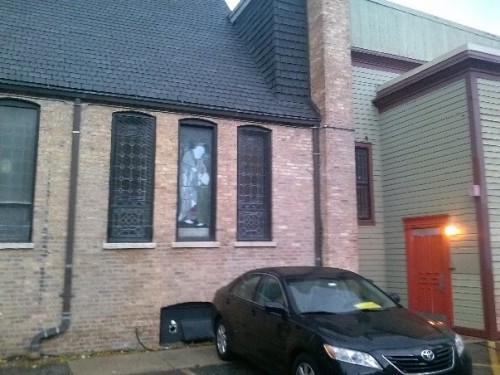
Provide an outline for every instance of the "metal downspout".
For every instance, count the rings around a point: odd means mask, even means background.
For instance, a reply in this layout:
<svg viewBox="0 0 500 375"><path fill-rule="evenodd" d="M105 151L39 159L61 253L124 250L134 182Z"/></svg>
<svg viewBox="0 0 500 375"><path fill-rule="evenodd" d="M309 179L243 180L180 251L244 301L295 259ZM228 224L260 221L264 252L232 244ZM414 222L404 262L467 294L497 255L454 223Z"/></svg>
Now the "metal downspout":
<svg viewBox="0 0 500 375"><path fill-rule="evenodd" d="M67 231L66 252L64 274L64 282L62 298L63 298L62 309L62 319L60 325L43 331L33 337L31 343L31 350L32 354L40 354L41 344L43 340L57 336L69 329L71 318L72 277L73 265L74 239L76 209L77 183L80 141L81 108L81 102L78 97L74 102L72 142L71 164L69 194Z"/></svg>
<svg viewBox="0 0 500 375"><path fill-rule="evenodd" d="M313 156L313 173L314 195L314 219L315 237L314 241L315 253L315 266L323 266L322 247L322 240L323 230L321 216L321 206L320 165L321 161L320 154L320 126L312 127Z"/></svg>

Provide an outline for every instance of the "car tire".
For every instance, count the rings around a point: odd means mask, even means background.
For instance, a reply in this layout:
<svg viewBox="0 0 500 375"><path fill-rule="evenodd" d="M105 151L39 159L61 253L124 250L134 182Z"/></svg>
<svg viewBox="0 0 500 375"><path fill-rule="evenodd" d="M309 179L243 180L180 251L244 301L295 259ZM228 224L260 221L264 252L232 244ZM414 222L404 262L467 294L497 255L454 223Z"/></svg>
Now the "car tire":
<svg viewBox="0 0 500 375"><path fill-rule="evenodd" d="M215 341L216 351L218 356L221 360L226 361L230 360L235 356L231 349L229 337L227 328L223 320L219 319L216 323L215 328Z"/></svg>
<svg viewBox="0 0 500 375"><path fill-rule="evenodd" d="M298 355L293 364L292 369L291 375L320 375L319 369L317 365L315 360L309 355L305 353L301 353L303 354Z"/></svg>

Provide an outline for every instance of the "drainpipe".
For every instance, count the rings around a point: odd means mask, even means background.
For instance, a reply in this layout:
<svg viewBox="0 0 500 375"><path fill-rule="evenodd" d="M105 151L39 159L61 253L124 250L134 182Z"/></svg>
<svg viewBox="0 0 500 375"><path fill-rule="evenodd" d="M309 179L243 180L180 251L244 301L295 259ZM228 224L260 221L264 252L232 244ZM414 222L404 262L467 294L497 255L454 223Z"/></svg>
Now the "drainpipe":
<svg viewBox="0 0 500 375"><path fill-rule="evenodd" d="M42 341L59 335L63 333L69 328L71 319L71 304L73 260L76 207L77 185L80 138L81 108L81 101L78 97L74 103L72 141L71 167L70 178L68 213L66 251L64 274L64 282L62 298L63 298L62 309L62 319L60 325L43 331L34 336L31 342L31 354L36 357L40 355L41 343Z"/></svg>
<svg viewBox="0 0 500 375"><path fill-rule="evenodd" d="M315 238L314 242L315 252L315 266L323 266L322 251L322 241L323 229L321 217L321 200L320 177L320 165L321 161L320 154L320 126L316 126L312 128L313 158L313 173L314 195L314 218Z"/></svg>

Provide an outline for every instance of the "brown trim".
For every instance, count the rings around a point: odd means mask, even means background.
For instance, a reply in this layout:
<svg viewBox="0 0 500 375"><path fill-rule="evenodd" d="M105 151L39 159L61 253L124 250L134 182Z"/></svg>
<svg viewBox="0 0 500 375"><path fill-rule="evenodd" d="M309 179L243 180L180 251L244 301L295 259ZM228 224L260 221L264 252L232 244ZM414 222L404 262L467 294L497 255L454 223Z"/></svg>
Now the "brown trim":
<svg viewBox="0 0 500 375"><path fill-rule="evenodd" d="M370 215L370 219L358 219L358 226L372 226L376 224L375 221L374 198L373 170L372 155L372 144L364 142L355 142L355 148L365 148L368 152L368 176L369 180L368 184L369 190L369 201Z"/></svg>
<svg viewBox="0 0 500 375"><path fill-rule="evenodd" d="M379 113L383 113L390 110L398 107L404 104L414 100L422 97L435 91L446 87L452 84L466 79L466 72L461 72L453 76L451 76L445 80L435 82L424 88L415 92L411 89L406 92L401 92L401 97L397 100L387 104L387 105L382 108L379 108Z"/></svg>
<svg viewBox="0 0 500 375"><path fill-rule="evenodd" d="M351 57L353 66L362 67L366 68L397 73L401 74L402 73L407 72L422 65L425 61L416 60L390 54L353 47L351 50Z"/></svg>
<svg viewBox="0 0 500 375"><path fill-rule="evenodd" d="M483 52L471 50L465 50L450 57L420 70L404 79L395 82L394 84L384 88L379 91L373 103L378 107L380 112L387 110L391 106L397 105L403 100L421 93L424 90L439 83L447 81L468 71L477 71L494 74L500 74L500 56L487 54Z"/></svg>
<svg viewBox="0 0 500 375"><path fill-rule="evenodd" d="M487 337L491 339L499 339L499 334L497 329L492 259L489 224L486 177L480 113L479 97L477 81L478 77L476 72L470 72L466 75L468 110L469 114L470 134L472 159L473 177L473 183L480 186L480 196L475 198L480 264L485 330Z"/></svg>

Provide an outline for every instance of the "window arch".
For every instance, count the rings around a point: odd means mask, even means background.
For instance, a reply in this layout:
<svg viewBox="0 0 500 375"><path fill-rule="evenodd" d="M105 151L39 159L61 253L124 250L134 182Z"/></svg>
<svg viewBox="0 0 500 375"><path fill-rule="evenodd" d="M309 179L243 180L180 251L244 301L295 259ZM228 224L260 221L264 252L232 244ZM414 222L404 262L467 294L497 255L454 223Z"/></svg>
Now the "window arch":
<svg viewBox="0 0 500 375"><path fill-rule="evenodd" d="M272 205L271 196L272 192L271 185L272 168L271 163L271 131L265 128L253 126L240 126L238 130L237 183L238 187L237 198L237 241L272 241L271 215Z"/></svg>
<svg viewBox="0 0 500 375"><path fill-rule="evenodd" d="M152 242L153 228L153 206L154 184L155 151L156 141L156 119L149 115L133 112L119 112L113 114L112 129L111 161L108 221L108 242Z"/></svg>
<svg viewBox="0 0 500 375"><path fill-rule="evenodd" d="M21 100L5 99L0 99L0 242L31 242L34 193L36 169L36 162L39 122L39 105Z"/></svg>

